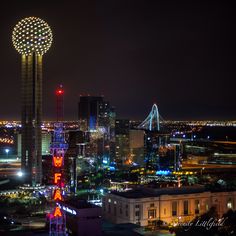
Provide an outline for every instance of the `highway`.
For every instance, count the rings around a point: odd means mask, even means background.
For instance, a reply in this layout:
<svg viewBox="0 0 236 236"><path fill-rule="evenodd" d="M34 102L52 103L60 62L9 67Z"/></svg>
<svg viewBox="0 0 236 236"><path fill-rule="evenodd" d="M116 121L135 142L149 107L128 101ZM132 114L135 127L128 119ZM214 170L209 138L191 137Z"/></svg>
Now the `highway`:
<svg viewBox="0 0 236 236"><path fill-rule="evenodd" d="M230 165L214 164L183 164L182 168L183 170L196 169L203 169L201 168L208 169L236 169L236 165Z"/></svg>
<svg viewBox="0 0 236 236"><path fill-rule="evenodd" d="M21 165L21 163L17 162L13 162L9 163L0 163L0 177L13 177L18 175L16 174L20 171Z"/></svg>

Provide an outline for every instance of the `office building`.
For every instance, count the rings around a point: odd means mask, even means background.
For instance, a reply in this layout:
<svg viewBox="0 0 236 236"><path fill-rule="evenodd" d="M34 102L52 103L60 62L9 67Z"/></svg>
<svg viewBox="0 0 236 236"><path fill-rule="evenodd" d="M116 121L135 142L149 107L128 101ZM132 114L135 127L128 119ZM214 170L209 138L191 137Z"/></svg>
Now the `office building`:
<svg viewBox="0 0 236 236"><path fill-rule="evenodd" d="M103 101L103 97L95 96L80 96L80 98L78 106L78 117L81 131L92 131L97 129L98 128L99 112L99 106Z"/></svg>
<svg viewBox="0 0 236 236"><path fill-rule="evenodd" d="M111 106L110 103L104 100L104 97L100 96L80 96L78 117L79 119L80 130L85 132L89 132L89 141L86 145L85 150L85 157L97 157L101 160L100 162L101 164L103 159L109 162L113 162L115 155L115 116L116 116L114 107Z"/></svg>
<svg viewBox="0 0 236 236"><path fill-rule="evenodd" d="M129 136L130 154L132 162L137 164L141 166L144 166L144 136L145 132L143 130L139 130L131 129L129 131Z"/></svg>
<svg viewBox="0 0 236 236"><path fill-rule="evenodd" d="M115 123L115 137L116 149L115 147L116 152L116 156L115 161L117 164L117 165L122 166L130 163L130 152L129 135L130 125L129 120L125 119L117 119Z"/></svg>

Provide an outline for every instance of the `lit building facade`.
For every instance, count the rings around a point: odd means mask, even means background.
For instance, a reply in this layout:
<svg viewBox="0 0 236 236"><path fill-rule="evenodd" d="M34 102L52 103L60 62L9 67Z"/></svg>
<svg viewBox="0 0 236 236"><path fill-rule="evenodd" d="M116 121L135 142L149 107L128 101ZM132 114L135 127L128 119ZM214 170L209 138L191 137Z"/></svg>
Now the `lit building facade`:
<svg viewBox="0 0 236 236"><path fill-rule="evenodd" d="M181 160L182 156L180 144L170 144L169 139L169 134L160 133L159 131L153 131L145 130L145 136L144 141L145 139L144 150L145 162L146 168L153 170L173 170L178 171L181 167Z"/></svg>
<svg viewBox="0 0 236 236"><path fill-rule="evenodd" d="M125 119L116 119L115 126L115 139L116 147L115 152L116 150L116 156L115 161L117 164L118 165L123 166L126 162L128 165L128 161L130 157L130 151L129 136L130 124L129 120Z"/></svg>
<svg viewBox="0 0 236 236"><path fill-rule="evenodd" d="M17 148L18 144L17 135L17 129L15 128L6 128L0 127L0 158L2 161L8 159L10 160L11 159L13 160L17 158Z"/></svg>
<svg viewBox="0 0 236 236"><path fill-rule="evenodd" d="M152 131L146 130L145 133L145 156L146 168L151 169L157 170L160 169L159 162L159 147L161 144L161 138L159 135L159 131Z"/></svg>
<svg viewBox="0 0 236 236"><path fill-rule="evenodd" d="M101 164L103 160L107 163L113 162L115 155L115 116L116 116L114 107L111 106L110 103L104 100L104 97L100 96L80 96L80 100L78 106L79 111L78 114L80 130L85 132L89 132L89 141L86 145L85 150L85 156L94 158L98 157Z"/></svg>
<svg viewBox="0 0 236 236"><path fill-rule="evenodd" d="M140 130L134 129L131 128L130 121L126 119L117 119L115 124L116 150L116 163L120 166L124 166L128 165L137 164L143 166L144 164L144 140L145 134L144 130Z"/></svg>
<svg viewBox="0 0 236 236"><path fill-rule="evenodd" d="M213 192L207 191L202 188L194 187L182 187L180 188L156 189L157 190L147 189L141 189L125 192L116 192L108 194L103 198L103 214L106 219L116 224L127 223L131 223L143 226L152 225L156 225L159 220L163 221L169 224L175 224L181 222L188 222L192 220L196 217L208 211L211 207L215 207L220 217L230 209L236 210L236 191L228 192Z"/></svg>
<svg viewBox="0 0 236 236"><path fill-rule="evenodd" d="M130 154L132 162L133 162L141 166L144 166L144 136L145 132L143 130L139 130L131 129L129 131L129 138L130 150Z"/></svg>
<svg viewBox="0 0 236 236"><path fill-rule="evenodd" d="M42 135L41 154L44 155L49 155L50 153L50 145L52 137L52 133L48 131L44 130L42 130ZM21 157L22 153L22 135L23 134L19 133L17 135L17 156L20 157Z"/></svg>
<svg viewBox="0 0 236 236"><path fill-rule="evenodd" d="M80 96L80 99L78 105L78 117L81 131L92 131L97 129L98 128L99 112L99 104L103 103L103 97L99 96Z"/></svg>

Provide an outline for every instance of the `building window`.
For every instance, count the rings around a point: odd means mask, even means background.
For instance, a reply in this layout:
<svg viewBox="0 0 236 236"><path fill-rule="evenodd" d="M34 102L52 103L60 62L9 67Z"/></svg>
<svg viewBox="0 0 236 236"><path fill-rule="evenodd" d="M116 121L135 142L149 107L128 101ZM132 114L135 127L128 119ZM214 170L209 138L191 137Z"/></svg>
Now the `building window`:
<svg viewBox="0 0 236 236"><path fill-rule="evenodd" d="M195 200L195 214L199 214L200 210L200 204L199 200Z"/></svg>
<svg viewBox="0 0 236 236"><path fill-rule="evenodd" d="M231 199L232 198L228 199L227 206L228 209L232 209L233 207L233 205Z"/></svg>
<svg viewBox="0 0 236 236"><path fill-rule="evenodd" d="M135 208L140 208L140 205L135 205Z"/></svg>
<svg viewBox="0 0 236 236"><path fill-rule="evenodd" d="M116 212L117 209L115 204L114 209L114 214L116 217L116 213L117 211Z"/></svg>
<svg viewBox="0 0 236 236"><path fill-rule="evenodd" d="M148 218L151 219L156 218L156 210L154 209L150 210L148 210Z"/></svg>
<svg viewBox="0 0 236 236"><path fill-rule="evenodd" d="M128 217L128 211L126 209L126 217Z"/></svg>
<svg viewBox="0 0 236 236"><path fill-rule="evenodd" d="M106 206L104 202L103 205L103 210L106 211Z"/></svg>
<svg viewBox="0 0 236 236"><path fill-rule="evenodd" d="M172 203L172 216L177 216L177 202L175 201L173 202Z"/></svg>
<svg viewBox="0 0 236 236"><path fill-rule="evenodd" d="M111 207L109 203L108 207L108 211L110 214L111 210Z"/></svg>
<svg viewBox="0 0 236 236"><path fill-rule="evenodd" d="M150 207L155 207L154 203L152 203L151 202Z"/></svg>
<svg viewBox="0 0 236 236"><path fill-rule="evenodd" d="M166 208L164 208L164 215L166 215Z"/></svg>
<svg viewBox="0 0 236 236"><path fill-rule="evenodd" d="M140 215L140 211L136 211L135 214L136 217L139 217Z"/></svg>
<svg viewBox="0 0 236 236"><path fill-rule="evenodd" d="M184 215L188 215L188 200L185 200L184 203Z"/></svg>
<svg viewBox="0 0 236 236"><path fill-rule="evenodd" d="M122 207L120 207L120 214L122 215L123 214Z"/></svg>

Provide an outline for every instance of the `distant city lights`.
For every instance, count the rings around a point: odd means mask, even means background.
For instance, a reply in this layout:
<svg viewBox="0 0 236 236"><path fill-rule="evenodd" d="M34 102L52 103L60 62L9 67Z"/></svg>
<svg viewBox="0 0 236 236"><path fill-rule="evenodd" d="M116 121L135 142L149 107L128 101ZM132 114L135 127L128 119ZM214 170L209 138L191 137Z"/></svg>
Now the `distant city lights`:
<svg viewBox="0 0 236 236"><path fill-rule="evenodd" d="M171 171L167 170L158 170L157 172L156 170L156 175L167 175L171 174Z"/></svg>

